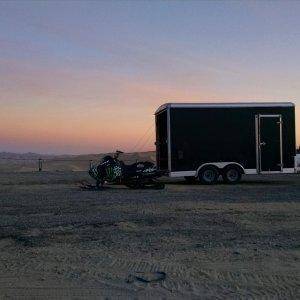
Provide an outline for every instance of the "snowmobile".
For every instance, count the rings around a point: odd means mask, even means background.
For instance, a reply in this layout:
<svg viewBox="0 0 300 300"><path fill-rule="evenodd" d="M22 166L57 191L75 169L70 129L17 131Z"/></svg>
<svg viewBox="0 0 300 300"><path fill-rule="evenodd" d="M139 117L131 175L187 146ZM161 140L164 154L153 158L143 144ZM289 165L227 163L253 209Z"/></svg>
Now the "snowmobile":
<svg viewBox="0 0 300 300"><path fill-rule="evenodd" d="M165 184L156 180L163 175L162 172L158 171L153 163L148 161L141 162L137 162L129 165L126 165L123 161L119 160L119 155L124 152L117 150L113 157L109 155L105 156L102 160L99 165L90 167L89 174L92 178L96 180L96 189L101 189L105 183L112 184L123 184L128 187L134 189L150 188L159 189L163 189Z"/></svg>

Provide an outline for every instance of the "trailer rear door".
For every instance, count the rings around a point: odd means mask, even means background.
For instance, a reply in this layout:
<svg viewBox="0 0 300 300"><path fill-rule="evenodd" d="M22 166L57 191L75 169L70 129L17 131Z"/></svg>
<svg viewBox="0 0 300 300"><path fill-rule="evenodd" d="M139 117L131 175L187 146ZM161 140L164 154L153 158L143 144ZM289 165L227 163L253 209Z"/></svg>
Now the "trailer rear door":
<svg viewBox="0 0 300 300"><path fill-rule="evenodd" d="M277 172L281 172L283 167L282 162L282 120L281 115L259 115L258 122L258 144L259 164L259 168L261 173Z"/></svg>

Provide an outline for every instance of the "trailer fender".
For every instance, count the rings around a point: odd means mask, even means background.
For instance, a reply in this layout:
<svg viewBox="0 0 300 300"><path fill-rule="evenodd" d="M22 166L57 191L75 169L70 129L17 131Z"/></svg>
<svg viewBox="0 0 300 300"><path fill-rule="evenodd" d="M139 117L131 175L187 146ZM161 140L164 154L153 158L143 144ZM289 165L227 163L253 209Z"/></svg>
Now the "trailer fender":
<svg viewBox="0 0 300 300"><path fill-rule="evenodd" d="M195 176L197 177L201 169L207 166L213 166L219 169L220 171L220 172L229 166L234 166L239 168L242 174L245 174L245 170L243 166L240 164L236 162L208 162L210 163L205 163L198 167L197 171Z"/></svg>

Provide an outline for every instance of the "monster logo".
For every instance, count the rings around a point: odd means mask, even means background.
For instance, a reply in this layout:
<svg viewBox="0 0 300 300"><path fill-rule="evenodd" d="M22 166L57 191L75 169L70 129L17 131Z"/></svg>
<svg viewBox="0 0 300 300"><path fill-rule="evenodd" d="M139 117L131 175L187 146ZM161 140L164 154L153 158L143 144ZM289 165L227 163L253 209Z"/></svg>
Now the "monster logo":
<svg viewBox="0 0 300 300"><path fill-rule="evenodd" d="M121 167L117 166L108 166L106 170L107 174L107 177L108 181L113 181L117 178L121 176L122 172L121 171Z"/></svg>

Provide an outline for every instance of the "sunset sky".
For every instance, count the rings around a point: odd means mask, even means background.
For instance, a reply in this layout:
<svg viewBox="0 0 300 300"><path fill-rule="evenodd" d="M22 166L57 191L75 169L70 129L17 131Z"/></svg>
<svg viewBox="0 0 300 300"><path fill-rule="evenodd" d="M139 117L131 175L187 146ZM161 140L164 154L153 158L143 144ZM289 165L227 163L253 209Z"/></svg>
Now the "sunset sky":
<svg viewBox="0 0 300 300"><path fill-rule="evenodd" d="M117 148L125 151L154 149L154 112L159 105L166 102L232 102L255 101L293 101L297 106L297 144L300 144L300 1L98 1L92 2L64 1L0 1L0 151L51 153L96 153L112 151Z"/></svg>

